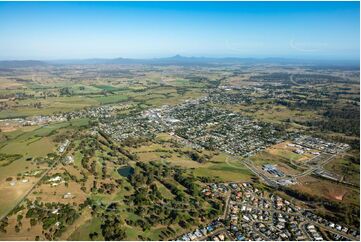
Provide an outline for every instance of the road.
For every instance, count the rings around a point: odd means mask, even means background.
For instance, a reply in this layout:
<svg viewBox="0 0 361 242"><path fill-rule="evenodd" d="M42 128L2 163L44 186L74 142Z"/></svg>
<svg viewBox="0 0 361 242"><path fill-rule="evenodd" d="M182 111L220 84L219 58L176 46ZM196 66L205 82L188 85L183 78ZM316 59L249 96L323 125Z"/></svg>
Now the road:
<svg viewBox="0 0 361 242"><path fill-rule="evenodd" d="M321 162L318 163L317 166L312 167L308 170L300 174L293 176L297 178L305 176L310 174L319 169L323 169L323 166L329 162L336 157L334 156L336 155L333 155L331 156L325 160ZM308 161L308 162L312 160L312 159ZM316 158L315 156L313 159ZM317 157L318 159L318 156Z"/></svg>
<svg viewBox="0 0 361 242"><path fill-rule="evenodd" d="M248 161L243 161L243 164L250 170L260 178L262 179L260 180L264 180L267 184L268 185L272 187L277 188L278 186L278 184L274 181L269 178L263 174L259 172L250 164L249 163Z"/></svg>
<svg viewBox="0 0 361 242"><path fill-rule="evenodd" d="M309 164L311 163L315 160L325 158L321 156L326 156L325 160L317 162L317 165L312 166L311 164L308 169L305 171L301 173L292 176L290 177L294 179L303 177L309 175L318 170L323 170L323 166L325 165L336 157L336 154L331 155L327 153L323 153L312 158L305 163ZM260 172L254 167L253 166L251 162L247 160L241 160L242 164L246 167L253 173L266 183L268 185L272 187L277 188L279 187L279 184L277 183L277 179L273 179L268 177L262 173ZM237 168L241 168L228 162L228 156L225 161L225 163L231 167ZM231 156L233 157L231 158L238 160L239 158ZM344 183L347 185L353 185L355 184ZM342 184L342 181L338 181L341 182Z"/></svg>
<svg viewBox="0 0 361 242"><path fill-rule="evenodd" d="M228 190L227 192L225 206L224 212L222 216L223 221L224 220L226 219L229 207L230 200L231 194L231 190Z"/></svg>
<svg viewBox="0 0 361 242"><path fill-rule="evenodd" d="M211 233L199 238L197 238L197 241L203 241L207 239L209 237L211 237L219 234L223 232L226 232L227 230L224 226L224 224L222 227L218 228L212 232Z"/></svg>
<svg viewBox="0 0 361 242"><path fill-rule="evenodd" d="M242 164L257 176L262 180L264 180L269 186L277 188L278 186L278 184L270 179L266 176L259 172L252 166L251 162L245 160L241 160ZM230 163L229 164L228 157L229 159L228 155L225 160L225 162L228 166L233 167L238 169L242 167L239 167ZM230 157L234 158L232 159L239 160L239 158L232 156Z"/></svg>
<svg viewBox="0 0 361 242"><path fill-rule="evenodd" d="M294 82L293 75L292 73L290 76L290 82L295 85L297 86L301 85L295 81Z"/></svg>

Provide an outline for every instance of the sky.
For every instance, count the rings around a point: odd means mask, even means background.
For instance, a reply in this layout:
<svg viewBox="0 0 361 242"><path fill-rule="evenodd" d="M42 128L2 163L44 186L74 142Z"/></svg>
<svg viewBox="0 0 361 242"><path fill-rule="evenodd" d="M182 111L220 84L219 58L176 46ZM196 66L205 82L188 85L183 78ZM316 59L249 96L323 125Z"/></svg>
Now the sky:
<svg viewBox="0 0 361 242"><path fill-rule="evenodd" d="M248 57L263 58L272 57L318 59L349 59L358 60L360 53L360 9L359 2L0 2L0 59L34 59L41 60L103 58L148 58L173 56L179 54L185 56L230 57Z"/></svg>

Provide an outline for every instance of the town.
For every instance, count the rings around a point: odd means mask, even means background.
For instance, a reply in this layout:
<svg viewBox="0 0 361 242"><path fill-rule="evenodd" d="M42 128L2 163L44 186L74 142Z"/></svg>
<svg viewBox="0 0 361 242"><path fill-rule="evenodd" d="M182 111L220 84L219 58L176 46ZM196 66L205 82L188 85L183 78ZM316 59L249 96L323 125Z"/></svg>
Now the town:
<svg viewBox="0 0 361 242"><path fill-rule="evenodd" d="M228 240L244 241L249 240L256 241L271 240L275 241L285 240L302 241L307 240L318 241L331 240L335 241L354 240L360 240L360 235L359 230L350 228L313 214L311 210L308 210L294 204L290 201L267 191L260 190L248 183L224 183L218 184L214 183L209 185L202 190L203 194L210 199L221 196L226 204L226 209L224 218L219 218L205 227L198 228L194 231L185 234L177 238L177 240L187 241L202 240L223 241Z"/></svg>
<svg viewBox="0 0 361 242"><path fill-rule="evenodd" d="M232 65L224 67L194 67L90 65L80 67L85 73L78 73L77 67L62 66L35 70L51 79L60 73L64 75L56 87L19 81L20 85L29 85L30 89L16 89L2 95L0 118L1 139L0 156L1 173L0 192L7 194L1 201L0 239L9 240L16 238L27 240L277 240L358 240L359 208L359 151L356 121L359 107L356 71L346 72L340 69L316 69L317 75L304 66L287 67L280 65L281 74L265 65L255 66ZM79 84L68 83L68 75L76 76ZM16 74L5 71L0 73L5 79ZM95 79L86 73L98 73L103 78ZM329 78L335 80L330 84L323 81ZM31 68L20 71L33 73Z"/></svg>
<svg viewBox="0 0 361 242"><path fill-rule="evenodd" d="M242 155L245 157L249 156L253 153L264 149L268 146L277 142L281 142L284 138L275 128L268 124L256 121L238 114L206 106L209 98L203 98L198 100L192 100L176 106L164 106L158 109L151 109L144 111L142 115L118 120L113 123L104 123L101 128L108 134L112 135L115 139L119 141L128 137L151 136L156 132L166 132L177 138L186 140L193 148L217 149L233 155Z"/></svg>

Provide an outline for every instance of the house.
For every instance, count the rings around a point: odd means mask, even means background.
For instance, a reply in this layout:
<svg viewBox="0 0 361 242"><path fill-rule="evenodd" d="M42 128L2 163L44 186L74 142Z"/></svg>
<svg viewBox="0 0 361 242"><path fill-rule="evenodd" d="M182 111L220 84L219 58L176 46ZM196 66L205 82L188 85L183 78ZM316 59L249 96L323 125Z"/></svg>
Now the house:
<svg viewBox="0 0 361 242"><path fill-rule="evenodd" d="M305 152L303 150L299 149L298 149L294 151L294 153L298 154L302 154Z"/></svg>
<svg viewBox="0 0 361 242"><path fill-rule="evenodd" d="M49 178L49 182L57 182L62 180L62 177L61 176L57 176L55 177L54 177L50 179Z"/></svg>
<svg viewBox="0 0 361 242"><path fill-rule="evenodd" d="M189 233L188 235L190 239L191 241L192 239L192 241L197 239L196 235L192 233Z"/></svg>
<svg viewBox="0 0 361 242"><path fill-rule="evenodd" d="M236 237L237 241L244 241L245 239L245 238L242 234L238 234Z"/></svg>
<svg viewBox="0 0 361 242"><path fill-rule="evenodd" d="M74 163L74 158L71 156L69 155L65 157L64 162L66 164L70 164Z"/></svg>
<svg viewBox="0 0 361 242"><path fill-rule="evenodd" d="M219 236L218 234L218 237L220 241L224 241L225 239L225 238L224 234L220 234Z"/></svg>
<svg viewBox="0 0 361 242"><path fill-rule="evenodd" d="M68 193L64 194L63 198L66 199L70 199L74 198L74 195L70 192L66 192Z"/></svg>
<svg viewBox="0 0 361 242"><path fill-rule="evenodd" d="M59 209L54 209L52 212L52 214L59 214L59 211L58 213Z"/></svg>
<svg viewBox="0 0 361 242"><path fill-rule="evenodd" d="M202 228L201 231L204 236L208 235L207 234L207 229L206 228Z"/></svg>
<svg viewBox="0 0 361 242"><path fill-rule="evenodd" d="M207 231L210 232L212 232L214 230L213 226L209 225L207 227Z"/></svg>
<svg viewBox="0 0 361 242"><path fill-rule="evenodd" d="M323 241L323 238L321 236L317 236L313 238L315 239L313 240L318 241Z"/></svg>
<svg viewBox="0 0 361 242"><path fill-rule="evenodd" d="M199 238L200 237L202 237L202 234L200 230L198 228L194 233L195 236Z"/></svg>

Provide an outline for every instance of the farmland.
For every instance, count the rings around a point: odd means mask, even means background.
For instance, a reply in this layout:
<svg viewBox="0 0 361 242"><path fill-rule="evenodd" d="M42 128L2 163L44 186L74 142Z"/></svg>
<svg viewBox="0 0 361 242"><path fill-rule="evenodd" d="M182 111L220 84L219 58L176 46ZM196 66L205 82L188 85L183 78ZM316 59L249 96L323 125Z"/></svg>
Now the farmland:
<svg viewBox="0 0 361 242"><path fill-rule="evenodd" d="M172 240L206 226L227 226L217 230L228 231L230 227L229 201L236 201L234 192L227 192L232 183L250 184L264 193L251 189L259 198L274 193L293 201L305 210L309 210L338 223L356 233L342 235L356 238L360 219L354 216L359 210L359 71L354 69L348 70L314 66L312 70L307 66L257 65L229 64L220 66L154 65L54 65L0 70L0 192L5 195L0 197L0 240ZM231 232L226 236L235 240ZM347 213L341 213L346 207Z"/></svg>

